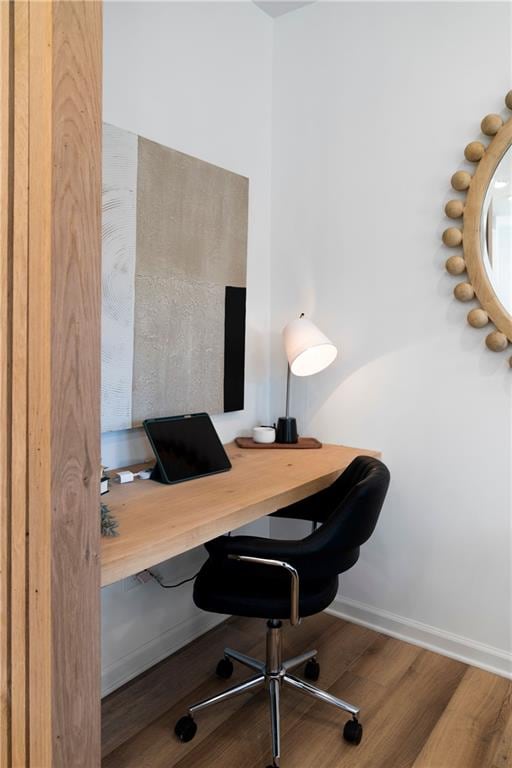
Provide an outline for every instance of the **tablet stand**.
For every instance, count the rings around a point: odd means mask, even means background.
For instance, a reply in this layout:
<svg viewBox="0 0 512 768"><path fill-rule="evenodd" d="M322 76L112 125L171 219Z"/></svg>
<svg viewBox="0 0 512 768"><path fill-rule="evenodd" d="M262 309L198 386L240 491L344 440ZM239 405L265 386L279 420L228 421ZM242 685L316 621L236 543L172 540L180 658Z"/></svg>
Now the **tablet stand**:
<svg viewBox="0 0 512 768"><path fill-rule="evenodd" d="M150 479L164 484L168 484L162 477L162 476L158 462L157 462L153 468L152 470Z"/></svg>

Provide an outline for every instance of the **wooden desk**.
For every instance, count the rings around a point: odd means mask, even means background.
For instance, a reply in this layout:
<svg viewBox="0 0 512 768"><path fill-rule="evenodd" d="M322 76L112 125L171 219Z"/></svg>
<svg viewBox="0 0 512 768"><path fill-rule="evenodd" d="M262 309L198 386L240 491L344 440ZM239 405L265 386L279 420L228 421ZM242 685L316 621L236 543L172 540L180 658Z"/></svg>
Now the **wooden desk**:
<svg viewBox="0 0 512 768"><path fill-rule="evenodd" d="M324 445L321 449L303 450L289 450L241 449L232 443L225 447L233 466L231 471L175 485L164 485L148 480L138 480L126 485L114 484L105 500L119 521L119 537L102 539L102 553L101 584L105 586L193 548L213 538L251 522L326 487L359 455L379 457L379 452L334 445Z"/></svg>

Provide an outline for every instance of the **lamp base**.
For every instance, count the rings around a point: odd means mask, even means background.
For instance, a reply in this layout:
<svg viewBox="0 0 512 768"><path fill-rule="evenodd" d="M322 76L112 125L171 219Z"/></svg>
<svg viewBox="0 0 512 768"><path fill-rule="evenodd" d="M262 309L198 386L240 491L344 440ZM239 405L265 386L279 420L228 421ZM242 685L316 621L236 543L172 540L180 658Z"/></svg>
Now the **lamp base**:
<svg viewBox="0 0 512 768"><path fill-rule="evenodd" d="M279 443L290 444L298 442L298 436L296 419L291 417L279 417L276 432L276 442Z"/></svg>

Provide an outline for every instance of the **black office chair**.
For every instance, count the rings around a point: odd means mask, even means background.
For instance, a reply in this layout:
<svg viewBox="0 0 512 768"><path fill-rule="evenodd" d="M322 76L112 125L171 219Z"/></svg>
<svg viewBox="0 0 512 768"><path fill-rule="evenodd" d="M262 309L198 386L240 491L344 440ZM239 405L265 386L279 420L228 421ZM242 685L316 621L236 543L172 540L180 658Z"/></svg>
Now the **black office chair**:
<svg viewBox="0 0 512 768"><path fill-rule="evenodd" d="M267 619L267 643L266 662L260 661L228 648L217 667L217 675L228 679L233 671L233 660L254 670L256 674L245 682L191 706L187 715L176 722L175 733L181 741L189 742L198 730L193 716L204 708L267 683L270 696L273 768L280 766L279 694L283 682L353 715L345 724L343 735L348 742L359 744L362 737L362 726L358 720L358 708L321 690L292 674L290 670L305 664L305 677L316 682L319 675L318 651L313 650L284 662L281 656L281 620L289 620L293 626L303 617L321 612L335 599L338 589L338 575L350 569L358 560L361 546L373 534L387 491L390 477L387 467L375 458L357 457L336 481L326 489L276 512L276 516L307 520L321 524L313 533L298 541L266 539L248 536L220 537L206 544L210 556L198 575L194 589L194 601L198 607L211 612Z"/></svg>

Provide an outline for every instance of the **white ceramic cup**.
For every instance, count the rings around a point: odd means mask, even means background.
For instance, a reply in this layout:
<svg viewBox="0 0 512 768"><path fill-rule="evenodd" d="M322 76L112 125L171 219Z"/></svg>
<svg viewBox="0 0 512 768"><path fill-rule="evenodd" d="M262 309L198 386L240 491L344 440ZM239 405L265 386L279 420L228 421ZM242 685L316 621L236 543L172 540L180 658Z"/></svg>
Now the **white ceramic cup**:
<svg viewBox="0 0 512 768"><path fill-rule="evenodd" d="M254 442L263 444L267 444L274 443L276 438L276 433L274 427L259 426L253 428L253 438Z"/></svg>

